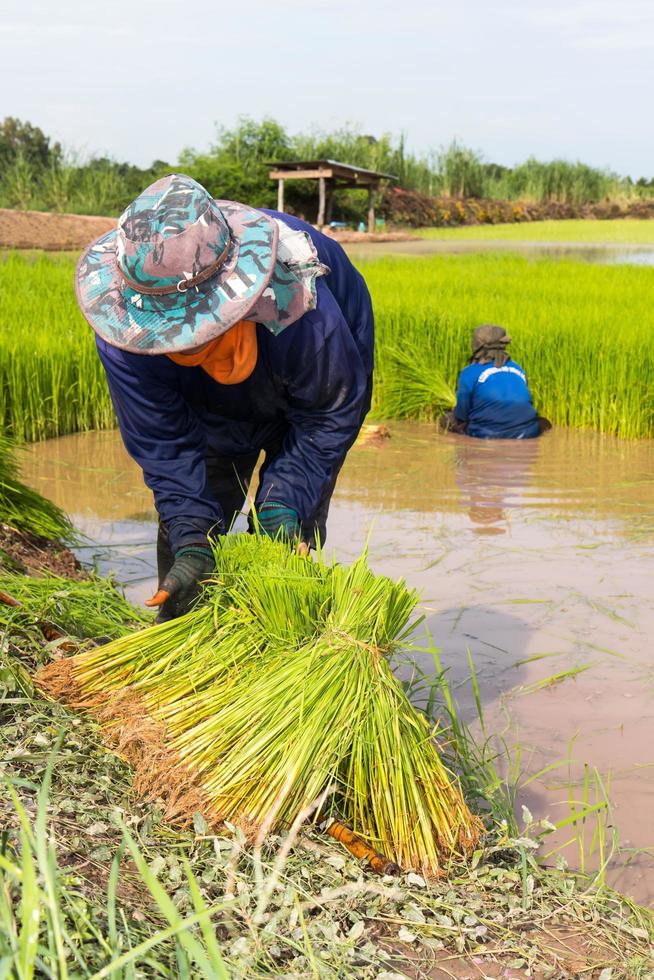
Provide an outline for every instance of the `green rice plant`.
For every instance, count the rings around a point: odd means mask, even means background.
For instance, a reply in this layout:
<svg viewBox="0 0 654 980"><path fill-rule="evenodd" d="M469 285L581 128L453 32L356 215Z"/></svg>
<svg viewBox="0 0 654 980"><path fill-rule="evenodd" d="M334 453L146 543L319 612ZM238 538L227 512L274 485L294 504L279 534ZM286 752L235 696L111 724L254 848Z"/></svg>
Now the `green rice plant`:
<svg viewBox="0 0 654 980"><path fill-rule="evenodd" d="M450 228L437 227L422 229L416 232L417 237L433 240L474 242L503 241L550 243L582 243L610 245L631 244L654 244L654 221L634 219L567 219L561 220L527 221L505 224L459 226Z"/></svg>
<svg viewBox="0 0 654 980"><path fill-rule="evenodd" d="M424 365L437 365L446 383L454 388L458 374L468 361L472 329L485 321L503 325L514 339L510 352L526 371L538 411L557 425L595 429L629 438L651 436L654 432L654 350L649 342L654 318L648 299L654 280L654 269L631 266L602 267L578 262L528 259L512 254L487 253L407 259L387 258L364 264L363 270L375 302L378 356L373 411L380 417L390 417L397 407L392 384L393 363L384 352L398 346Z"/></svg>
<svg viewBox="0 0 654 980"><path fill-rule="evenodd" d="M115 421L103 370L96 351L92 332L81 316L75 300L72 281L74 261L70 255L36 257L10 253L0 260L0 430L10 433L19 441L31 441L88 429L112 427Z"/></svg>
<svg viewBox="0 0 654 980"><path fill-rule="evenodd" d="M533 260L514 254L489 253L371 260L361 264L375 307L377 343L373 412L382 417L431 418L449 404L459 371L467 361L472 328L486 321L502 324L514 338L511 352L527 371L537 408L556 425L593 429L629 438L654 434L654 354L650 342L653 316L648 299L654 280L654 269L635 266L600 266L569 260ZM33 440L86 429L114 427L115 420L103 370L95 349L92 331L79 315L72 290L73 257L65 256L30 258L12 254L0 260L0 428L21 440ZM569 223L571 237L601 233L604 225L628 234L652 234L647 222L605 222ZM518 237L542 230L546 223L511 226L504 234ZM461 234L481 237L500 233L493 229L461 229ZM443 235L460 234L444 229Z"/></svg>
<svg viewBox="0 0 654 980"><path fill-rule="evenodd" d="M111 745L135 766L137 791L166 799L168 818L189 820L199 811L210 825L237 824L251 842L277 828L287 828L317 805L322 817L334 813L398 865L436 875L452 852L468 853L478 839L478 822L468 811L455 780L443 766L434 738L438 735L412 707L390 667L389 659L411 630L408 624L418 597L403 584L371 573L364 556L348 568L299 556L282 543L244 534L223 539L216 549L217 571L200 604L189 615L46 667L35 678L46 693L96 715Z"/></svg>
<svg viewBox="0 0 654 980"><path fill-rule="evenodd" d="M15 447L7 437L0 435L0 521L20 531L27 532L51 540L70 541L74 537L72 525L62 510L35 491L22 483L17 476L18 467Z"/></svg>

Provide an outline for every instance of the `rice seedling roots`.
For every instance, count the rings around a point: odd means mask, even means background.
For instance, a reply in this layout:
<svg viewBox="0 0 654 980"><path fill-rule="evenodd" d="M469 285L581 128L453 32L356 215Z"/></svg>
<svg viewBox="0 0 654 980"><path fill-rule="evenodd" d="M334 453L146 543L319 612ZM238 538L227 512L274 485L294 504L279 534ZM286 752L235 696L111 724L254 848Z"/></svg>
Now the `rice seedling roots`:
<svg viewBox="0 0 654 980"><path fill-rule="evenodd" d="M81 710L92 716L100 725L103 742L107 748L132 767L134 774L133 788L138 796L147 801L159 801L163 803L165 820L183 829L192 825L194 813L201 813L211 830L218 831L223 823L212 814L211 802L195 777L183 763L179 756L167 747L167 735L165 725L151 716L144 698L129 688L115 691L87 693L76 677L73 658L61 658L36 671L33 679L36 686L49 698L61 701L74 710Z"/></svg>

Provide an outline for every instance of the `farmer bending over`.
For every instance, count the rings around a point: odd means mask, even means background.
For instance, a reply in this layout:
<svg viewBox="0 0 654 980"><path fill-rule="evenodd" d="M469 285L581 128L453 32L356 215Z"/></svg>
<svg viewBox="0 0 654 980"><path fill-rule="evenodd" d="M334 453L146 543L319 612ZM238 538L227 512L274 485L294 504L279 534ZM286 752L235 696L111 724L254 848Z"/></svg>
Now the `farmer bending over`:
<svg viewBox="0 0 654 980"><path fill-rule="evenodd" d="M473 332L471 362L459 374L456 407L441 418L441 426L447 430L479 438L520 439L534 438L552 427L550 422L536 413L523 368L511 359L506 349L511 340L502 327L487 324L479 327Z"/></svg>
<svg viewBox="0 0 654 980"><path fill-rule="evenodd" d="M157 550L159 592L146 604L160 606L158 622L186 612L214 563L207 534L225 534L243 505L247 488L261 450L265 453L255 505L261 530L272 536L279 534L308 547L325 538L326 518L337 475L369 409L373 361L373 315L368 289L340 246L301 221L288 215L214 199L193 179L176 173L152 184L125 210L115 229L95 241L77 262L76 293L82 312L94 330L125 447L142 469L159 514Z"/></svg>

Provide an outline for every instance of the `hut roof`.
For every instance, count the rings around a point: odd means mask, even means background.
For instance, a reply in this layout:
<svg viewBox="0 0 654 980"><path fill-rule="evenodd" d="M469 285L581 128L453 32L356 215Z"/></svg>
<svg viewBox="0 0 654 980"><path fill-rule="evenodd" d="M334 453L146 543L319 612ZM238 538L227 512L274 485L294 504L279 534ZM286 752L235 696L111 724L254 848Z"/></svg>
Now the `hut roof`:
<svg viewBox="0 0 654 980"><path fill-rule="evenodd" d="M272 169L270 174L271 178L284 177L290 179L300 179L326 177L354 185L367 185L383 179L392 180L398 180L397 176L352 165L328 159L301 161L276 161L269 164Z"/></svg>

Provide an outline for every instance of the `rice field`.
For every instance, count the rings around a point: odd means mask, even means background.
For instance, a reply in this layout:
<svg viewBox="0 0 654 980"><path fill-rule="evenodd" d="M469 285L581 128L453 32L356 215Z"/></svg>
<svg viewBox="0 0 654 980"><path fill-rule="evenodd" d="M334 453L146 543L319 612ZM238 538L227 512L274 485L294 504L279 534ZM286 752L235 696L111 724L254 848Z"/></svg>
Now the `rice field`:
<svg viewBox="0 0 654 980"><path fill-rule="evenodd" d="M74 258L70 255L25 255L10 253L0 260L0 429L11 433L17 441L32 441L83 430L112 427L115 423L103 371L96 352L92 334L78 311L72 285Z"/></svg>
<svg viewBox="0 0 654 980"><path fill-rule="evenodd" d="M471 330L483 321L503 324L514 338L513 355L526 369L538 410L558 425L592 429L629 438L654 434L654 389L650 382L654 359L650 339L654 318L649 298L654 281L654 270L636 266L599 266L569 260L531 259L515 254L486 253L414 258L386 257L360 265L373 295L377 321L377 361L373 411L377 417L434 418L449 401L458 373L466 362ZM76 431L114 426L113 412L91 332L77 310L72 288L73 256L32 257L10 252L0 263L0 427L19 440L31 441Z"/></svg>
<svg viewBox="0 0 654 980"><path fill-rule="evenodd" d="M606 799L594 803L586 785L560 821L535 823L526 808L518 824L514 812L520 765L501 776L490 743L477 746L460 719L435 649L435 677L422 676L429 724L446 724L443 750L471 805L483 800L489 832L469 863L448 862L449 877L432 881L416 873L373 881L349 855L330 849L326 836L291 832L257 839L253 848L231 823L217 835L197 808L187 830L164 824L160 804L137 801L124 762L99 750L97 729L37 696L30 675L36 668L57 662L43 629L44 620L69 634L66 643L92 636L120 637L140 619L107 583L14 575L4 569L0 586L22 605L0 603L0 621L5 639L0 654L0 695L6 710L0 738L7 792L0 797L4 834L0 857L0 961L12 976L139 977L394 976L388 968L431 970L440 957L454 967L471 957L492 969L568 970L568 961L551 951L551 930L575 928L585 939L573 969L616 976L646 976L651 968L652 914L605 886L603 861L596 877L544 868L532 852L558 827L582 841L597 812L610 816ZM429 417L450 401L457 372L465 361L470 328L482 320L500 319L516 337L516 354L530 371L540 408L553 416L559 401L579 425L614 426L635 422L649 435L647 319L646 298L652 270L534 261L514 256L465 256L418 260L379 259L364 266L378 314L378 373L375 403L377 414ZM113 424L113 416L92 335L77 310L71 288L72 256L40 258L12 255L0 261L0 385L4 427L23 440ZM379 770L379 755L368 749L390 735L397 712L389 711L361 744L368 765ZM356 565L344 575L340 593L348 609L358 607L364 594ZM380 770L371 784L381 807L389 793ZM268 706L264 697L248 702L243 727L249 745L253 704ZM104 661L117 647L97 646L79 656ZM604 856L606 824L599 819L592 837ZM352 713L331 732L340 751ZM279 617L267 616L282 635L291 621L281 605ZM273 662L272 684L279 686L285 656ZM308 608L306 593L292 589L300 610ZM592 413L613 397L616 413ZM242 610L254 619L257 607L247 595ZM302 698L300 719L307 724L309 701ZM551 683L572 675L572 668L549 677ZM298 737L293 744L301 755L309 741ZM484 731L479 691L473 671L473 685ZM26 510L22 486L15 512ZM362 712L370 706L356 689ZM344 784L362 793L353 779Z"/></svg>
<svg viewBox="0 0 654 980"><path fill-rule="evenodd" d="M556 425L592 429L629 438L651 436L654 431L654 391L650 382L654 359L650 341L654 319L649 297L654 283L654 269L633 266L601 266L569 261L527 258L512 254L470 254L407 259L387 258L368 263L362 268L376 303L378 358L373 410L382 417L403 400L397 393L397 362L391 351L398 345L415 360L414 374L420 370L425 388L427 379L440 375L451 388L467 359L472 328L484 322L503 324L513 338L512 355L526 369L537 408ZM421 408L412 403L412 417L430 419L443 405L425 394ZM408 376L407 398L414 394L419 379Z"/></svg>
<svg viewBox="0 0 654 980"><path fill-rule="evenodd" d="M505 224L491 224L448 228L440 227L422 229L416 233L418 237L435 240L543 242L622 244L654 244L654 221L634 219L572 219L535 221Z"/></svg>

